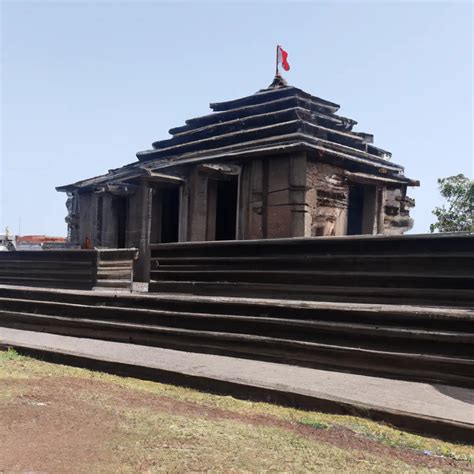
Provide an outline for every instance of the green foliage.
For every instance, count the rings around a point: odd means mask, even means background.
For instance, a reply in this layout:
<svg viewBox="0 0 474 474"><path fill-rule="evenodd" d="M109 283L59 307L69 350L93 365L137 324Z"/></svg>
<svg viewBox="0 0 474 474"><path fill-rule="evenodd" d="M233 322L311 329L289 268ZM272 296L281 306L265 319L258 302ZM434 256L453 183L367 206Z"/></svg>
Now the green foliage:
<svg viewBox="0 0 474 474"><path fill-rule="evenodd" d="M303 419L299 420L299 423L306 426L309 426L315 429L325 429L329 428L329 425L327 423L316 421L309 419Z"/></svg>
<svg viewBox="0 0 474 474"><path fill-rule="evenodd" d="M9 347L6 351L1 351L0 354L0 360L14 360L19 358L20 356L17 351L13 348Z"/></svg>
<svg viewBox="0 0 474 474"><path fill-rule="evenodd" d="M474 221L473 217L474 209L474 181L461 174L439 179L438 182L441 196L446 199L447 203L441 207L436 207L432 212L437 218L437 222L430 226L430 232L474 232Z"/></svg>

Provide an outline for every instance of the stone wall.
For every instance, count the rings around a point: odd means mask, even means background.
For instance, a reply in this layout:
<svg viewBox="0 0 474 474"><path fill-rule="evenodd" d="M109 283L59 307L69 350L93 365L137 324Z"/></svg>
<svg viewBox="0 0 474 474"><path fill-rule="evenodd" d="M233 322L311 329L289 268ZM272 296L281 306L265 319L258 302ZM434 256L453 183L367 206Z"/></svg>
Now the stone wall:
<svg viewBox="0 0 474 474"><path fill-rule="evenodd" d="M306 175L308 191L307 192L307 201L309 213L309 217L306 226L306 236L333 236L346 235L349 186L344 176L344 170L338 167L318 162L308 161Z"/></svg>
<svg viewBox="0 0 474 474"><path fill-rule="evenodd" d="M401 184L387 184L383 181L359 182L352 182L345 170L339 167L319 162L308 161L306 174L307 178L307 200L309 215L305 235L310 236L338 236L347 234L350 189L352 185L362 184L364 188L364 203L362 213L362 233L370 234L401 235L413 227L413 220L409 215L409 209L414 206L414 200L406 196L406 186Z"/></svg>
<svg viewBox="0 0 474 474"><path fill-rule="evenodd" d="M79 234L80 228L79 203L79 196L77 192L68 192L67 195L66 207L67 209L67 215L65 219L67 226L67 239L70 244L74 246L80 246L80 238Z"/></svg>
<svg viewBox="0 0 474 474"><path fill-rule="evenodd" d="M277 156L265 159L255 160L243 165L241 176L240 191L240 213L239 220L240 230L237 235L241 239L251 239L297 237L305 237L305 224L308 218L308 210L306 200L306 156L303 152L295 155L285 156Z"/></svg>
<svg viewBox="0 0 474 474"><path fill-rule="evenodd" d="M400 235L406 232L412 228L414 223L413 219L409 215L409 209L415 206L415 200L406 196L406 186L402 187L388 186L385 190L383 204L383 234L390 235Z"/></svg>
<svg viewBox="0 0 474 474"><path fill-rule="evenodd" d="M22 251L0 252L0 283L5 283L9 285L22 285L40 287L78 289L90 290L102 288L131 290L133 261L137 256L136 249L107 250L101 249L60 249L62 250Z"/></svg>
<svg viewBox="0 0 474 474"><path fill-rule="evenodd" d="M232 164L238 170L234 175L240 172L237 217L237 238L245 240L271 238L331 236L346 235L354 216L360 215L359 230L351 233L401 235L414 225L408 210L414 206L414 201L406 196L406 185L388 182L381 177L372 177L358 173L351 173L337 166L308 159L304 152L291 155L273 156ZM142 256L146 254L149 242L159 242L160 223L160 192L144 182L137 187L137 192L116 195L106 192L87 192L70 194L68 201L68 221L71 243L83 246L87 238L91 246L113 248L118 246L119 212L114 204L121 197L126 199L126 246L139 248ZM190 169L187 179L181 188L179 241L198 241L213 240L215 235L216 205L216 194L209 182L220 178L217 167L204 171L196 166ZM354 212L355 190L359 193L361 205Z"/></svg>

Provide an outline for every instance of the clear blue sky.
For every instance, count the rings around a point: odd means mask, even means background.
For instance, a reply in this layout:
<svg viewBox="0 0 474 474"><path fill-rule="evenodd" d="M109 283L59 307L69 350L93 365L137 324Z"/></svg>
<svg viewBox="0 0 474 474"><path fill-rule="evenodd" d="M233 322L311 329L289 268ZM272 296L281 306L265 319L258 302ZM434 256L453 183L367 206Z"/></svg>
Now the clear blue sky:
<svg viewBox="0 0 474 474"><path fill-rule="evenodd" d="M148 148L153 141L167 137L167 131L189 118L208 113L208 103L246 96L270 84L274 74L274 45L279 42L287 49L292 70L285 76L290 84L341 105L340 113L359 121L356 130L375 134L375 144L392 152L394 161L405 166L407 176L421 180L422 187L409 192L418 201L413 214L416 232L426 232L433 219L430 211L439 201L436 178L461 173L472 176L473 166L472 79L472 2L264 2L220 3L77 1L3 1L1 5L2 60L0 233L7 224L16 233L21 216L21 232L65 235L65 194L55 192L54 187L103 173L110 169L134 161L136 152Z"/></svg>

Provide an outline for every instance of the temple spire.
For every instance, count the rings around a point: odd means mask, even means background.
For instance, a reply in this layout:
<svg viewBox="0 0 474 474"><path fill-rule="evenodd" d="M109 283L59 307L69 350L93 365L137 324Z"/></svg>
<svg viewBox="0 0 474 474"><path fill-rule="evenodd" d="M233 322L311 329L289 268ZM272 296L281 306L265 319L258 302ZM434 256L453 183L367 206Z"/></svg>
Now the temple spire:
<svg viewBox="0 0 474 474"><path fill-rule="evenodd" d="M278 88L287 87L288 85L287 81L278 73L275 76L272 83L267 87L270 89L274 89Z"/></svg>

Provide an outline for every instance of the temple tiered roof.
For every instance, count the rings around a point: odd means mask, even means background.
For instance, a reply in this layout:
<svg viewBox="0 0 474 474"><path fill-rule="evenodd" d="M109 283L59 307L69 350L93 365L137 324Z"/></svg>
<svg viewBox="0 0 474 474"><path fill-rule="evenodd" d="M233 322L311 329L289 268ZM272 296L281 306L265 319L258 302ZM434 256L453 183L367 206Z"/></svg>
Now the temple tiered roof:
<svg viewBox="0 0 474 474"><path fill-rule="evenodd" d="M247 158L304 151L318 159L341 166L351 172L360 172L411 185L417 183L403 176L403 167L390 161L391 153L373 145L373 135L353 131L356 121L337 114L339 105L309 94L300 89L288 85L276 79L271 86L252 95L238 99L210 104L213 113L187 120L185 125L170 130L171 138L154 142L151 149L137 153L138 162L110 171L107 175L76 183L75 188L112 180L116 181L155 171L198 162Z"/></svg>

